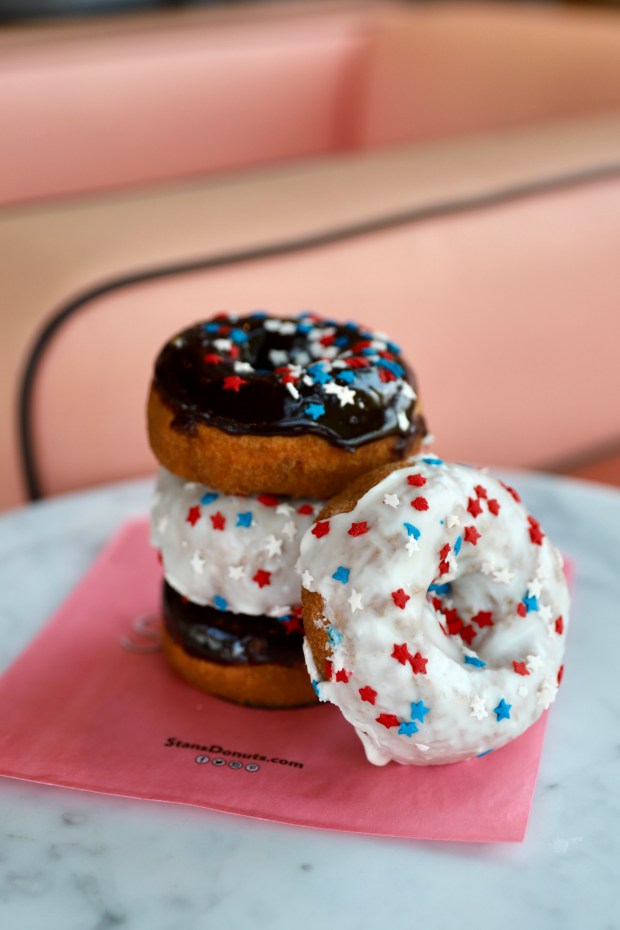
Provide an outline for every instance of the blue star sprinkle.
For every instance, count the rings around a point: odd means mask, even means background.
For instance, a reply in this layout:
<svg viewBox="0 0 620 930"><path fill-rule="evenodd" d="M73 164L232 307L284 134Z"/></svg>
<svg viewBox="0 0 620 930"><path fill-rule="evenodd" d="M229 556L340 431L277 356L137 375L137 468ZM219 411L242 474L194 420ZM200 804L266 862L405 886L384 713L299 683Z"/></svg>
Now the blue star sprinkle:
<svg viewBox="0 0 620 930"><path fill-rule="evenodd" d="M202 496L200 500L201 504L205 505L205 506L211 503L216 500L219 496L219 494L215 492L207 492Z"/></svg>
<svg viewBox="0 0 620 930"><path fill-rule="evenodd" d="M237 527L243 527L247 528L251 527L253 519L253 515L251 511L237 514Z"/></svg>
<svg viewBox="0 0 620 930"><path fill-rule="evenodd" d="M416 722L410 721L412 722L402 722L399 727L398 734L410 737L414 734L418 732L418 728L415 723Z"/></svg>
<svg viewBox="0 0 620 930"><path fill-rule="evenodd" d="M407 531L407 536L413 536L415 540L419 539L421 535L421 531L415 526L409 523L405 522L403 524Z"/></svg>
<svg viewBox="0 0 620 930"><path fill-rule="evenodd" d="M330 643L333 647L337 647L342 641L342 633L333 626L328 626L328 639Z"/></svg>
<svg viewBox="0 0 620 930"><path fill-rule="evenodd" d="M228 604L225 598L219 595L215 595L213 601L214 601L214 605L218 610L225 611L228 606Z"/></svg>
<svg viewBox="0 0 620 930"><path fill-rule="evenodd" d="M315 421L319 418L325 414L325 407L321 404L317 404L313 403L305 407L304 412L307 414Z"/></svg>
<svg viewBox="0 0 620 930"><path fill-rule="evenodd" d="M471 665L477 668L482 668L486 667L486 663L482 660L477 657L473 656L465 655L464 660L465 664Z"/></svg>
<svg viewBox="0 0 620 930"><path fill-rule="evenodd" d="M429 586L428 591L433 592L440 596L447 594L451 591L451 584L448 582L442 584L434 583Z"/></svg>
<svg viewBox="0 0 620 930"><path fill-rule="evenodd" d="M417 720L424 724L424 718L426 714L430 711L430 708L426 707L423 701L419 701L411 703L411 716L412 720Z"/></svg>
<svg viewBox="0 0 620 930"><path fill-rule="evenodd" d="M319 687L319 683L317 680L311 679L311 683L314 691L316 695L320 698Z"/></svg>
<svg viewBox="0 0 620 930"><path fill-rule="evenodd" d="M489 749L477 755L476 758L481 758L493 752L493 749Z"/></svg>
<svg viewBox="0 0 620 930"><path fill-rule="evenodd" d="M220 329L220 323L208 323L203 325L206 332L213 333L218 333Z"/></svg>
<svg viewBox="0 0 620 930"><path fill-rule="evenodd" d="M461 549L463 539L460 535L455 542L454 545L453 549L455 556L459 556L458 555Z"/></svg>
<svg viewBox="0 0 620 930"><path fill-rule="evenodd" d="M444 464L444 461L437 457L425 457L421 460L428 465L433 466L439 466Z"/></svg>
<svg viewBox="0 0 620 930"><path fill-rule="evenodd" d="M248 341L248 337L246 333L241 329L235 328L231 330L229 335L231 340L236 344L239 344Z"/></svg>
<svg viewBox="0 0 620 930"><path fill-rule="evenodd" d="M340 380L350 384L354 381L356 376L353 371L346 369L348 370L339 371L337 376Z"/></svg>
<svg viewBox="0 0 620 930"><path fill-rule="evenodd" d="M332 377L324 370L323 363L316 363L308 366L307 370L314 383L322 385L332 380Z"/></svg>
<svg viewBox="0 0 620 930"><path fill-rule="evenodd" d="M333 579L342 582L343 584L347 584L349 579L350 569L342 566L339 566L332 576Z"/></svg>
<svg viewBox="0 0 620 930"><path fill-rule="evenodd" d="M534 611L538 611L539 607L538 601L536 596L529 596L527 595L523 597L522 602L525 604L527 612Z"/></svg>
<svg viewBox="0 0 620 930"><path fill-rule="evenodd" d="M499 703L493 710L496 715L498 722L504 719L510 719L510 712L512 705L506 703L503 696Z"/></svg>

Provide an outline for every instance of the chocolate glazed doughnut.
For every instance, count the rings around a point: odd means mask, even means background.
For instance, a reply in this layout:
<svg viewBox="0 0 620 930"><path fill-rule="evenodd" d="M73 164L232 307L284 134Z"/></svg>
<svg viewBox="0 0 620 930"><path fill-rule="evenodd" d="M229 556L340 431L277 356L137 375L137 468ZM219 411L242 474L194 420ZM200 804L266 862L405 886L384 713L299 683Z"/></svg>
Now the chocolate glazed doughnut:
<svg viewBox="0 0 620 930"><path fill-rule="evenodd" d="M164 619L164 649L171 666L189 683L209 693L237 702L262 707L293 707L315 703L317 699L306 670L302 649L303 630L299 608L288 616L277 619L224 612L208 606L197 605L183 597L164 581L162 599Z"/></svg>
<svg viewBox="0 0 620 930"><path fill-rule="evenodd" d="M289 320L255 313L246 317L222 315L184 330L164 346L157 359L148 404L148 423L151 446L158 460L173 473L228 493L253 494L266 491L297 496L328 497L368 469L399 459L417 449L426 433L413 374L401 357L399 348L386 338L351 323L340 324L308 313Z"/></svg>

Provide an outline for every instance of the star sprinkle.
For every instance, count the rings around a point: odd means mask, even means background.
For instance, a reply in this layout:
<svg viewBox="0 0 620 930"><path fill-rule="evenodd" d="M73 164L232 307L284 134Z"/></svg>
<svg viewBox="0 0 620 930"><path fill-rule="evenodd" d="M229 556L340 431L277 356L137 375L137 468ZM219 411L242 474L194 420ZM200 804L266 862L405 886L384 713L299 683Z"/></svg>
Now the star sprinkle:
<svg viewBox="0 0 620 930"><path fill-rule="evenodd" d="M531 516L528 516L529 530L530 539L533 544L541 546L545 534L543 532L537 520Z"/></svg>
<svg viewBox="0 0 620 930"><path fill-rule="evenodd" d="M354 613L358 609L362 610L362 604L361 593L357 591L353 588L349 597L347 600L350 606L351 612Z"/></svg>
<svg viewBox="0 0 620 930"><path fill-rule="evenodd" d="M470 716L475 718L480 721L488 716L484 700L479 695L475 695L470 704L471 711Z"/></svg>
<svg viewBox="0 0 620 930"><path fill-rule="evenodd" d="M541 656L537 655L528 655L526 658L526 664L529 671L532 672L538 671L542 667L543 663Z"/></svg>
<svg viewBox="0 0 620 930"><path fill-rule="evenodd" d="M313 590L314 577L305 569L301 577L301 583L304 588L309 591Z"/></svg>
<svg viewBox="0 0 620 930"><path fill-rule="evenodd" d="M530 672L528 670L525 662L513 660L512 664L514 670L516 674L523 676L529 676Z"/></svg>
<svg viewBox="0 0 620 930"><path fill-rule="evenodd" d="M350 573L350 569L342 566L339 566L336 571L332 574L331 578L344 584L348 583Z"/></svg>
<svg viewBox="0 0 620 930"><path fill-rule="evenodd" d="M330 530L330 523L328 520L318 522L314 525L311 531L312 535L319 539L328 534Z"/></svg>
<svg viewBox="0 0 620 930"><path fill-rule="evenodd" d="M327 632L329 643L333 646L331 647L336 647L341 644L343 637L342 633L336 628L330 625L328 628Z"/></svg>
<svg viewBox="0 0 620 930"><path fill-rule="evenodd" d="M425 715L429 713L430 709L424 705L424 701L419 701L411 703L411 716L412 720L416 720L424 724Z"/></svg>
<svg viewBox="0 0 620 930"><path fill-rule="evenodd" d="M391 595L395 605L401 609L405 608L406 604L411 597L401 588L391 593Z"/></svg>
<svg viewBox="0 0 620 930"><path fill-rule="evenodd" d="M219 595L215 595L213 599L214 605L218 610L223 611L227 610L228 603L225 598Z"/></svg>
<svg viewBox="0 0 620 930"><path fill-rule="evenodd" d="M482 513L482 508L478 499L476 498L468 498L468 503L467 510L474 518Z"/></svg>
<svg viewBox="0 0 620 930"><path fill-rule="evenodd" d="M282 528L282 534L286 536L291 539L297 534L297 529L294 522L290 521L287 521Z"/></svg>
<svg viewBox="0 0 620 930"><path fill-rule="evenodd" d="M502 568L504 569L493 571L492 573L494 581L505 584L509 584L512 582L515 573L510 571L506 568Z"/></svg>
<svg viewBox="0 0 620 930"><path fill-rule="evenodd" d="M409 651L406 643L401 644L394 644L393 651L390 656L397 660L402 665L404 665L413 658L412 657Z"/></svg>
<svg viewBox="0 0 620 930"><path fill-rule="evenodd" d="M335 678L337 682L348 683L349 679L351 673L343 669L341 669L336 672Z"/></svg>
<svg viewBox="0 0 620 930"><path fill-rule="evenodd" d="M234 580L240 580L246 577L246 571L243 566L239 565L240 566L229 566L228 571L228 577Z"/></svg>
<svg viewBox="0 0 620 930"><path fill-rule="evenodd" d="M357 537L363 535L369 531L366 521L356 523L352 523L348 533L350 536Z"/></svg>
<svg viewBox="0 0 620 930"><path fill-rule="evenodd" d="M464 663L472 666L478 668L485 668L487 663L482 660L476 656L466 655L464 658Z"/></svg>
<svg viewBox="0 0 620 930"><path fill-rule="evenodd" d="M549 605L543 604L539 604L538 612L541 619L546 623L550 622L552 617L552 611Z"/></svg>
<svg viewBox="0 0 620 930"><path fill-rule="evenodd" d="M270 577L271 579L271 572L266 571L260 568L253 577L252 579L262 590L262 588L271 584Z"/></svg>
<svg viewBox="0 0 620 930"><path fill-rule="evenodd" d="M253 516L252 512L245 512L237 514L237 521L236 526L239 527L247 528L251 527L253 520Z"/></svg>
<svg viewBox="0 0 620 930"><path fill-rule="evenodd" d="M231 390L238 393L241 386L248 383L247 381L236 375L224 377L223 384L223 390Z"/></svg>
<svg viewBox="0 0 620 930"><path fill-rule="evenodd" d="M532 611L538 611L539 607L537 598L526 595L522 600L522 602L525 606L528 613Z"/></svg>
<svg viewBox="0 0 620 930"><path fill-rule="evenodd" d="M541 595L542 588L541 581L535 577L528 585L527 592L529 596L537 598Z"/></svg>
<svg viewBox="0 0 620 930"><path fill-rule="evenodd" d="M475 527L471 526L464 529L464 533L463 535L464 541L472 543L474 546L477 545L477 542L481 535Z"/></svg>
<svg viewBox="0 0 620 930"><path fill-rule="evenodd" d="M216 500L219 496L219 494L215 492L206 492L200 499L200 503L205 506L210 504Z"/></svg>
<svg viewBox="0 0 620 930"><path fill-rule="evenodd" d="M378 693L371 686L365 686L359 689L359 693L362 701L367 702L374 706L376 699Z"/></svg>
<svg viewBox="0 0 620 930"><path fill-rule="evenodd" d="M418 652L409 660L414 674L427 674L426 666L428 662L428 659L424 657Z"/></svg>
<svg viewBox="0 0 620 930"><path fill-rule="evenodd" d="M400 500L397 494L387 494L387 492L384 496L383 501L384 504L394 509L399 508Z"/></svg>
<svg viewBox="0 0 620 930"><path fill-rule="evenodd" d="M411 506L419 512L426 511L430 508L427 499L424 497L418 497L411 501Z"/></svg>
<svg viewBox="0 0 620 930"><path fill-rule="evenodd" d="M350 388L332 381L324 387L324 392L327 394L336 396L340 403L341 408L349 404L355 404L356 392Z"/></svg>
<svg viewBox="0 0 620 930"><path fill-rule="evenodd" d="M205 560L197 550L193 555L191 561L190 559L190 564L193 570L198 574L203 574L205 564L206 564Z"/></svg>
<svg viewBox="0 0 620 930"><path fill-rule="evenodd" d="M481 628L486 627L490 627L494 625L492 612L486 611L479 611L476 615L472 617L472 622L477 624Z"/></svg>
<svg viewBox="0 0 620 930"><path fill-rule="evenodd" d="M486 576L492 575L495 570L495 560L491 557L482 562L481 568L480 572Z"/></svg>
<svg viewBox="0 0 620 930"><path fill-rule="evenodd" d="M382 713L376 718L376 722L377 722L384 726L388 729L400 726L400 722L396 716L392 714Z"/></svg>
<svg viewBox="0 0 620 930"><path fill-rule="evenodd" d="M415 474L407 476L407 483L412 486L418 487L422 487L426 484L427 480L423 475L419 474Z"/></svg>
<svg viewBox="0 0 620 930"><path fill-rule="evenodd" d="M315 421L325 414L325 408L323 404L313 403L308 405L304 408L304 412L309 416Z"/></svg>
<svg viewBox="0 0 620 930"><path fill-rule="evenodd" d="M406 529L408 536L412 536L415 540L419 539L421 535L421 531L415 526L406 522L403 524Z"/></svg>
<svg viewBox="0 0 620 930"><path fill-rule="evenodd" d="M510 712L512 705L506 703L503 697L502 697L499 703L493 710L496 716L498 722L505 719L510 719Z"/></svg>
<svg viewBox="0 0 620 930"><path fill-rule="evenodd" d="M399 735L403 735L409 737L418 732L418 728L415 722L412 721L408 722L401 722L399 726L398 733Z"/></svg>
<svg viewBox="0 0 620 930"><path fill-rule="evenodd" d="M555 621L554 626L555 631L558 635L562 635L564 631L564 624L563 617L559 616Z"/></svg>
<svg viewBox="0 0 620 930"><path fill-rule="evenodd" d="M488 508L489 512L495 516L498 516L501 508L499 502L495 499L489 499L487 503Z"/></svg>
<svg viewBox="0 0 620 930"><path fill-rule="evenodd" d="M279 503L279 499L275 495L269 494L262 494L257 497L258 502L260 502L263 506L268 507L278 507Z"/></svg>
<svg viewBox="0 0 620 930"><path fill-rule="evenodd" d="M486 499L487 497L487 491L484 487L480 485L475 485L474 490L478 498L481 498Z"/></svg>
<svg viewBox="0 0 620 930"><path fill-rule="evenodd" d="M222 531L225 529L226 519L221 512L217 511L216 514L209 516L214 530L218 531Z"/></svg>
<svg viewBox="0 0 620 930"><path fill-rule="evenodd" d="M446 521L446 525L448 529L456 527L460 527L461 524L460 519L456 514L452 514L447 516Z"/></svg>
<svg viewBox="0 0 620 930"><path fill-rule="evenodd" d="M551 677L546 677L543 681L541 686L537 692L537 704L546 710L555 699L558 691L558 683Z"/></svg>
<svg viewBox="0 0 620 930"><path fill-rule="evenodd" d="M409 557L415 552L420 550L419 544L413 536L408 538L405 548L408 553Z"/></svg>
<svg viewBox="0 0 620 930"><path fill-rule="evenodd" d="M277 515L288 516L293 512L293 507L286 503L279 503L275 511ZM312 512L312 509L309 511Z"/></svg>
<svg viewBox="0 0 620 930"><path fill-rule="evenodd" d="M273 557L281 554L282 544L282 540L278 539L273 535L269 535L260 548L266 551L269 557Z"/></svg>
<svg viewBox="0 0 620 930"><path fill-rule="evenodd" d="M200 518L201 514L199 506L194 506L189 508L188 512L186 516L186 522L190 523L193 528Z"/></svg>

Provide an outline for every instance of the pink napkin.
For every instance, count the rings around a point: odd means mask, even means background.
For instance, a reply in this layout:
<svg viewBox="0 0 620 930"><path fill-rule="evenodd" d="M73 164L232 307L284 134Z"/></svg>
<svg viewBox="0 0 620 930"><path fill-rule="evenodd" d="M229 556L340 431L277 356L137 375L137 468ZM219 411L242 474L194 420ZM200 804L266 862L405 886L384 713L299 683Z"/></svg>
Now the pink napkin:
<svg viewBox="0 0 620 930"><path fill-rule="evenodd" d="M366 762L359 740L334 707L327 705L288 711L268 711L237 706L193 690L170 671L160 650L157 615L162 571L148 543L147 524L143 521L128 523L113 540L63 606L0 680L0 704L3 718L0 736L0 774L38 782L124 796L197 805L221 811L304 826L423 839L469 841L520 841L524 837L540 756L545 724L544 718L511 745L480 758L450 766L421 768L392 764L379 769Z"/></svg>

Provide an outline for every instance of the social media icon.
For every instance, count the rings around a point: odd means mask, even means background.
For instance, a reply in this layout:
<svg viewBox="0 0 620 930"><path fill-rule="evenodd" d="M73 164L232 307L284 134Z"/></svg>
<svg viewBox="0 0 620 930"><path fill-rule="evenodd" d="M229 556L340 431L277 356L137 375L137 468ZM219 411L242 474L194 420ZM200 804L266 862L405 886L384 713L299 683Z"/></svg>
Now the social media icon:
<svg viewBox="0 0 620 930"><path fill-rule="evenodd" d="M215 758L212 760L212 764L219 767L224 766L226 765L226 761L224 759L220 758Z"/></svg>
<svg viewBox="0 0 620 930"><path fill-rule="evenodd" d="M210 757L206 755L199 755L195 758L195 762L200 765L208 763L210 761Z"/></svg>
<svg viewBox="0 0 620 930"><path fill-rule="evenodd" d="M259 771L260 767L257 763L248 763L245 767L247 772L255 772Z"/></svg>
<svg viewBox="0 0 620 930"><path fill-rule="evenodd" d="M243 763L237 760L233 760L228 763L229 767L234 770L238 770L243 768Z"/></svg>

